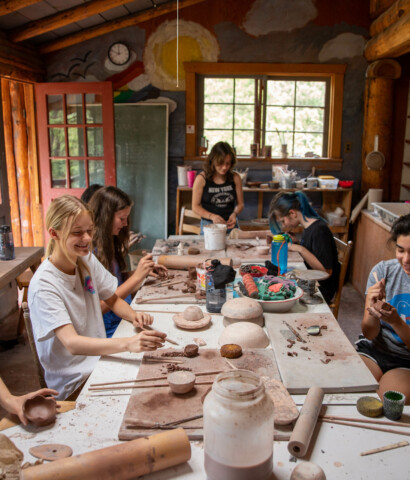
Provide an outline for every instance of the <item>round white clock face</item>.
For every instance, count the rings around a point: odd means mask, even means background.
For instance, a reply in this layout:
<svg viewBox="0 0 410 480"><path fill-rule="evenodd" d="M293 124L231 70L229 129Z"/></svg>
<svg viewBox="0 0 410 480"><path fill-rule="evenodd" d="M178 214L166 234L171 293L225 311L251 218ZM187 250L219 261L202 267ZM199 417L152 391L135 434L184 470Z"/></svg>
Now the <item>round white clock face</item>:
<svg viewBox="0 0 410 480"><path fill-rule="evenodd" d="M120 66L125 64L129 61L130 57L130 51L127 45L121 42L117 42L110 46L108 53L109 60L114 64Z"/></svg>

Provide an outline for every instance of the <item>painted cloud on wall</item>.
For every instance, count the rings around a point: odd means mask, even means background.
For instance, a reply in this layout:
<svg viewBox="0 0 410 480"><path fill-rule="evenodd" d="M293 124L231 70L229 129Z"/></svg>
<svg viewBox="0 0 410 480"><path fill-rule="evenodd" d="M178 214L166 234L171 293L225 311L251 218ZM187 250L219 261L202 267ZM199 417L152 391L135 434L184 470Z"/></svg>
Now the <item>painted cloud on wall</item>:
<svg viewBox="0 0 410 480"><path fill-rule="evenodd" d="M195 22L180 20L179 24L178 47L178 70L177 67L177 21L165 21L149 38L144 51L143 60L146 73L149 77L152 85L163 90L168 90L172 91L185 90L185 75L183 63L191 61L214 62L218 60L219 52L219 46L216 39L207 29Z"/></svg>
<svg viewBox="0 0 410 480"><path fill-rule="evenodd" d="M337 58L337 59L350 58L363 55L364 47L366 43L366 39L361 35L350 33L343 33L325 43L319 54L319 61L322 62Z"/></svg>
<svg viewBox="0 0 410 480"><path fill-rule="evenodd" d="M300 28L304 26L317 16L317 10L312 0L256 0L247 14L243 24L244 30L249 34L255 36L259 36L278 31L291 31Z"/></svg>

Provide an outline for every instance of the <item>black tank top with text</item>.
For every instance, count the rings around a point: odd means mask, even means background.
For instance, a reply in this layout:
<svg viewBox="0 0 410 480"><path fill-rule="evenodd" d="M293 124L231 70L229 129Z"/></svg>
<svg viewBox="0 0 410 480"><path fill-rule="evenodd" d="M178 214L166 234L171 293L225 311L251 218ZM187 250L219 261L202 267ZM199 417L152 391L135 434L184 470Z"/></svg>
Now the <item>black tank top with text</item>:
<svg viewBox="0 0 410 480"><path fill-rule="evenodd" d="M214 180L205 179L206 181L202 196L201 206L206 210L210 212L221 216L224 220L228 220L234 209L237 201L237 195L234 181L228 181L222 184L217 184L212 181ZM203 177L204 173L200 173Z"/></svg>

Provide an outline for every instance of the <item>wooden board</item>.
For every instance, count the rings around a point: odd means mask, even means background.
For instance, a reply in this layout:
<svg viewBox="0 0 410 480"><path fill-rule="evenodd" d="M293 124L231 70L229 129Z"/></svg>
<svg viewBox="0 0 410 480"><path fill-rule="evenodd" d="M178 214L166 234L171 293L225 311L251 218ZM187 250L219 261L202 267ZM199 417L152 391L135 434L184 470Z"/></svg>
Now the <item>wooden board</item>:
<svg viewBox="0 0 410 480"><path fill-rule="evenodd" d="M129 440L156 433L161 430L155 429L139 429L126 428L124 419L130 417L147 421L163 423L170 422L200 414L203 412L201 398L211 385L197 385L192 392L182 395L174 395L168 387L137 389L133 390L126 409L119 433L119 440ZM279 380L279 374L272 351L264 349L244 350L243 356L229 361L238 368L244 368L264 376ZM221 356L218 349L200 349L200 355L194 358L182 358L184 362L183 366L191 368L193 372L223 370L230 370L229 366ZM148 363L143 358L137 378L148 378L163 375L166 370L165 364ZM192 440L203 440L203 418L187 423L198 428L186 429L188 437ZM274 439L288 439L293 427L284 426L279 429ZM216 375L211 376L199 376L196 382L213 381ZM161 349L161 352L155 352L151 354L159 357L163 354L174 351L174 349Z"/></svg>
<svg viewBox="0 0 410 480"><path fill-rule="evenodd" d="M306 393L311 386L320 386L326 392L354 392L375 391L378 385L373 376L364 364L352 345L342 331L332 314L318 314L296 313L294 314L279 314L265 315L265 324L268 330L283 384L291 394ZM289 349L287 339L296 340L294 335L284 322L285 320L307 343L296 342ZM308 336L306 328L314 325L327 326L327 329L321 329L321 336ZM327 356L324 351L335 354L333 356ZM288 356L291 352L296 352L297 356ZM326 364L321 362L331 360ZM302 350L307 347L308 351Z"/></svg>

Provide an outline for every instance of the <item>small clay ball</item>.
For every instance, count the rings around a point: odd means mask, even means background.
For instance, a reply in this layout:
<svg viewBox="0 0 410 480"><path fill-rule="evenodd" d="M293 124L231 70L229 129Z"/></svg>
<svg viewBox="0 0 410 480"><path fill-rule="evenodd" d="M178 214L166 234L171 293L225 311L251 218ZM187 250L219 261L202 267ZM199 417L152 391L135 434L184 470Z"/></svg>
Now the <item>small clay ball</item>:
<svg viewBox="0 0 410 480"><path fill-rule="evenodd" d="M200 320L204 318L204 315L200 307L196 306L188 306L183 313L183 316L185 320L192 321L196 321Z"/></svg>
<svg viewBox="0 0 410 480"><path fill-rule="evenodd" d="M196 255L200 254L200 250L198 248L194 247L189 247L187 251L188 254L191 255Z"/></svg>
<svg viewBox="0 0 410 480"><path fill-rule="evenodd" d="M292 472L290 480L326 480L325 474L322 468L318 465L312 462L304 462L297 465Z"/></svg>
<svg viewBox="0 0 410 480"><path fill-rule="evenodd" d="M220 352L222 357L234 359L235 358L239 358L242 354L242 347L236 344L225 344L220 348Z"/></svg>
<svg viewBox="0 0 410 480"><path fill-rule="evenodd" d="M190 358L194 357L198 355L198 351L199 349L198 345L193 344L189 344L185 346L184 350L184 354L185 356Z"/></svg>

